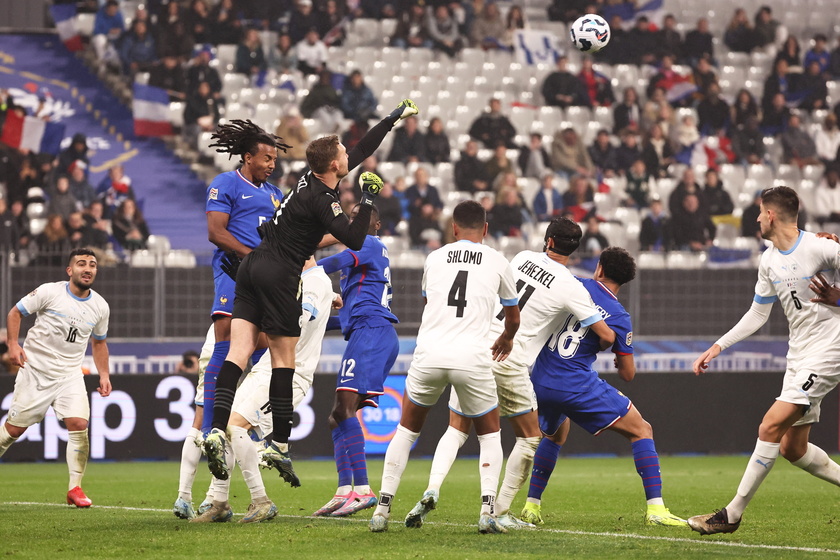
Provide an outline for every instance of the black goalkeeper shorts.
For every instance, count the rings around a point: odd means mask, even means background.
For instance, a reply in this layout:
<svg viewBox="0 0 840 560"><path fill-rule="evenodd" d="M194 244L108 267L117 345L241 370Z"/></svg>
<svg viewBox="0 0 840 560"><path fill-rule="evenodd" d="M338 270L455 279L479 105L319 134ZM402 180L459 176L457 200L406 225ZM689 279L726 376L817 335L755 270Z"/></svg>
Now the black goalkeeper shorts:
<svg viewBox="0 0 840 560"><path fill-rule="evenodd" d="M244 258L238 270L232 317L246 320L260 327L261 331L269 335L296 337L300 337L302 316L301 305L302 288L301 279L301 269L293 267L269 251L255 250Z"/></svg>

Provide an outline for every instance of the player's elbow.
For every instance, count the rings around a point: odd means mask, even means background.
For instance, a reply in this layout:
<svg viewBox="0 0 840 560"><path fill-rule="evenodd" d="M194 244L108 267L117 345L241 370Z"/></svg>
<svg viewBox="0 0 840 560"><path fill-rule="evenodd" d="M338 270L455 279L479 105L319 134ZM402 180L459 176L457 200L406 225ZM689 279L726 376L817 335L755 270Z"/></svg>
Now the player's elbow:
<svg viewBox="0 0 840 560"><path fill-rule="evenodd" d="M635 365L624 367L619 368L618 372L619 376L623 381L628 382L633 381L636 372Z"/></svg>

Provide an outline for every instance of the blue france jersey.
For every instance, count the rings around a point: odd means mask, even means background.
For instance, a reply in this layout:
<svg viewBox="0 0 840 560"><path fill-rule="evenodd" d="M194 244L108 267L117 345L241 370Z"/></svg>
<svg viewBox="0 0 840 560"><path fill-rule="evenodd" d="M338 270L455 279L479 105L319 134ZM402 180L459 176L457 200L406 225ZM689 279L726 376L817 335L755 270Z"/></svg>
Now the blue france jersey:
<svg viewBox="0 0 840 560"><path fill-rule="evenodd" d="M367 235L361 250L355 251L348 249L338 254L319 261L328 274L341 269L340 281L341 293L344 304L339 313L343 333L346 337L360 322L372 326L400 322L390 310L392 292L390 266L387 248L377 236Z"/></svg>
<svg viewBox="0 0 840 560"><path fill-rule="evenodd" d="M580 323L574 315L569 315L561 324L560 328L552 334L541 351L534 365L531 377L534 384L571 393L587 392L598 378L597 372L593 371L592 366L600 349L600 338L587 327L581 327ZM607 324L616 334L616 340L612 348L613 352L619 354L633 354L631 317L623 307L614 294L599 282L591 279L580 279L584 286L591 295L596 308L601 314Z"/></svg>
<svg viewBox="0 0 840 560"><path fill-rule="evenodd" d="M206 212L218 211L229 215L227 230L244 245L253 249L262 241L256 228L266 220L271 218L284 197L279 188L266 182L258 186L245 179L237 170L217 175L207 189ZM222 249L216 248L213 259L213 265L217 268L223 253Z"/></svg>

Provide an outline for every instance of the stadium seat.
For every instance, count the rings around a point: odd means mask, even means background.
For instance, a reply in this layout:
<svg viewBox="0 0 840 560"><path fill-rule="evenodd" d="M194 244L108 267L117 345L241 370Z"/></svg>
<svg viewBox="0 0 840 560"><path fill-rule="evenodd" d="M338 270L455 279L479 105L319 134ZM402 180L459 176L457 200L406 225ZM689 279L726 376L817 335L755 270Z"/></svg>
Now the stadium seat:
<svg viewBox="0 0 840 560"><path fill-rule="evenodd" d="M254 120L256 124L269 131L275 131L281 117L281 108L273 104L261 103L256 106L256 109L254 115Z"/></svg>
<svg viewBox="0 0 840 560"><path fill-rule="evenodd" d="M498 249L509 259L527 248L527 241L522 237L503 236L499 238Z"/></svg>
<svg viewBox="0 0 840 560"><path fill-rule="evenodd" d="M795 165L783 164L778 167L776 174L776 179L774 184L777 180L780 184L788 186L795 189L802 177L799 167Z"/></svg>
<svg viewBox="0 0 840 560"><path fill-rule="evenodd" d="M95 14L91 13L78 13L75 18L75 29L81 36L86 37L92 36L95 23Z"/></svg>
<svg viewBox="0 0 840 560"><path fill-rule="evenodd" d="M756 180L759 186L763 188L767 188L771 186L774 178L772 169L765 165L759 164L753 164L748 166L747 173L747 178Z"/></svg>
<svg viewBox="0 0 840 560"><path fill-rule="evenodd" d="M720 166L720 178L723 185L734 201L737 196L742 192L746 176L743 166L735 164L724 164Z"/></svg>
<svg viewBox="0 0 840 560"><path fill-rule="evenodd" d="M129 258L129 263L131 267L140 268L157 268L159 261L159 256L148 250L139 250L132 252Z"/></svg>
<svg viewBox="0 0 840 560"><path fill-rule="evenodd" d="M667 254L666 259L666 266L670 269L698 269L704 267L707 259L706 253L701 252L697 253L686 251L675 251Z"/></svg>
<svg viewBox="0 0 840 560"><path fill-rule="evenodd" d="M643 251L639 255L637 261L638 267L641 269L662 269L666 267L665 257L664 253Z"/></svg>
<svg viewBox="0 0 840 560"><path fill-rule="evenodd" d="M230 98L232 94L236 93L238 95L243 88L249 87L250 83L248 78L244 75L231 72L223 74L222 80L223 84L222 89L222 95L227 98ZM220 45L221 48L224 45Z"/></svg>
<svg viewBox="0 0 840 560"><path fill-rule="evenodd" d="M220 67L220 73L232 71L234 66L236 56L236 52L238 45L234 44L221 44L217 46L216 57L218 59Z"/></svg>
<svg viewBox="0 0 840 560"><path fill-rule="evenodd" d="M160 255L168 253L171 249L171 244L169 238L163 235L150 235L147 240L147 247L149 252L153 254Z"/></svg>
<svg viewBox="0 0 840 560"><path fill-rule="evenodd" d="M150 72L136 72L134 79L134 83L142 85L148 85L150 76Z"/></svg>
<svg viewBox="0 0 840 560"><path fill-rule="evenodd" d="M182 127L184 123L185 102L181 101L171 101L168 106L169 121L174 126L178 128Z"/></svg>
<svg viewBox="0 0 840 560"><path fill-rule="evenodd" d="M407 251L409 248L408 240L406 238L398 236L381 236L381 240L387 248L391 256Z"/></svg>
<svg viewBox="0 0 840 560"><path fill-rule="evenodd" d="M802 179L812 181L817 183L821 180L823 175L825 171L825 167L821 165L807 165L802 168Z"/></svg>
<svg viewBox="0 0 840 560"><path fill-rule="evenodd" d="M164 257L164 266L168 268L195 268L196 264L196 257L190 250L170 250Z"/></svg>

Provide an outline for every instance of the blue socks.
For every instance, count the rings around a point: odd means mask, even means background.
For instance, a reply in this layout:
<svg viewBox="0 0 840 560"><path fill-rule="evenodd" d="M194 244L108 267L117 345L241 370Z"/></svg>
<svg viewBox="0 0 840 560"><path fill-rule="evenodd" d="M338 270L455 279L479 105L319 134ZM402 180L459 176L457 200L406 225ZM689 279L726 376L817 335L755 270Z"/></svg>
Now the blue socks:
<svg viewBox="0 0 840 560"><path fill-rule="evenodd" d="M352 470L354 486L366 486L369 484L367 471L365 451L365 440L358 417L354 416L345 420L340 423L338 429L342 430L345 450L347 454L347 459Z"/></svg>
<svg viewBox="0 0 840 560"><path fill-rule="evenodd" d="M353 473L347 455L342 428L339 426L332 430L332 435L334 446L335 459L338 475L338 487L347 486L352 486Z"/></svg>
<svg viewBox="0 0 840 560"><path fill-rule="evenodd" d="M554 442L548 438L544 438L540 441L535 454L528 494L528 498L539 500L552 474L559 456L562 446Z"/></svg>
<svg viewBox="0 0 840 560"><path fill-rule="evenodd" d="M662 485L659 460L653 439L643 439L632 443L632 447L636 469L642 479L643 486L647 500L662 497Z"/></svg>
<svg viewBox="0 0 840 560"><path fill-rule="evenodd" d="M214 346L214 350L204 373L204 412L201 431L205 434L211 430L213 423L216 386L218 375L222 365L226 359L230 346L230 341L217 341Z"/></svg>

